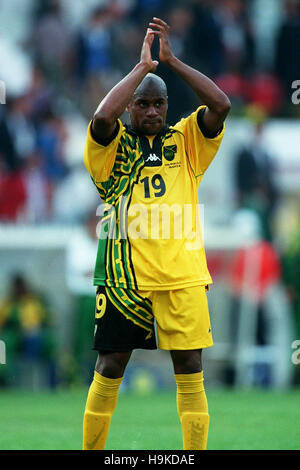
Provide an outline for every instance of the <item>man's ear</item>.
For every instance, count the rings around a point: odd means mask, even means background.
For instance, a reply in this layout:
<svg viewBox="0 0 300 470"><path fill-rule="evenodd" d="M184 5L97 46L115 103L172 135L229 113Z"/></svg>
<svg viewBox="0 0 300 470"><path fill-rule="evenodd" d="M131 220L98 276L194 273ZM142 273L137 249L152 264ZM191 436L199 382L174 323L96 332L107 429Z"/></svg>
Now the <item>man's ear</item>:
<svg viewBox="0 0 300 470"><path fill-rule="evenodd" d="M126 107L126 110L129 114L130 106L130 102Z"/></svg>

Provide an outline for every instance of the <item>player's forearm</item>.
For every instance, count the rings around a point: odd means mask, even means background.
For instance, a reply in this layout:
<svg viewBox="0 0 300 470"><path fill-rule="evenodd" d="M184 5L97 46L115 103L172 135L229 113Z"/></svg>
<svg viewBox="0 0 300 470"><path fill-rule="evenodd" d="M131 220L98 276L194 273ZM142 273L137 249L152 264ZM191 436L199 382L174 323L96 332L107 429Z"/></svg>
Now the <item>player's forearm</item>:
<svg viewBox="0 0 300 470"><path fill-rule="evenodd" d="M96 111L95 116L104 116L114 120L119 118L125 110L130 101L133 94L137 87L149 71L149 67L147 65L140 62L135 66L133 70L118 83L106 96L99 105Z"/></svg>
<svg viewBox="0 0 300 470"><path fill-rule="evenodd" d="M210 110L218 114L226 116L230 108L230 101L224 92L210 79L205 75L184 63L174 56L172 56L168 61L167 65L181 77L192 89L198 97L201 103L206 105Z"/></svg>
<svg viewBox="0 0 300 470"><path fill-rule="evenodd" d="M104 138L109 136L114 128L117 120L124 112L131 99L134 92L143 79L150 70L148 65L141 62L139 62L130 73L121 80L105 97L100 103L93 117L93 126L94 130L98 136Z"/></svg>

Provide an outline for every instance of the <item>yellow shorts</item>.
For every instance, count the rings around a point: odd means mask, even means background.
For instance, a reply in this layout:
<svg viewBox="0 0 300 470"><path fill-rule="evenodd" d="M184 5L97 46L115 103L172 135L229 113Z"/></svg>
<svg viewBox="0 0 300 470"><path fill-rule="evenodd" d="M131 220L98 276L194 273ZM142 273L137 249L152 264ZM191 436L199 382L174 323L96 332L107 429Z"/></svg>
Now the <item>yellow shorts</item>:
<svg viewBox="0 0 300 470"><path fill-rule="evenodd" d="M196 286L187 288L167 291L138 292L144 297L149 298L152 303L153 314L156 321L156 328L158 344L159 348L165 350L179 350L200 349L210 347L213 343L209 312L205 286Z"/></svg>
<svg viewBox="0 0 300 470"><path fill-rule="evenodd" d="M189 350L206 348L213 345L212 335L206 291L206 286L198 286L168 291L136 291L119 288L99 286L97 290L96 303L96 324L94 342L94 349L101 351L129 351L135 349L156 349L158 344L159 348L165 350Z"/></svg>

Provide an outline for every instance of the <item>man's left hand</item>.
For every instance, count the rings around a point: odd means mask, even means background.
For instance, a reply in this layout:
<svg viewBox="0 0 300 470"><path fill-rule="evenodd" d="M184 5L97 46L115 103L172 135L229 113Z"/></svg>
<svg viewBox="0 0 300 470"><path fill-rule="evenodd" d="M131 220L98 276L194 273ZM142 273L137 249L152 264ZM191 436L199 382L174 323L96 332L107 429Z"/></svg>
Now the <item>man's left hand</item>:
<svg viewBox="0 0 300 470"><path fill-rule="evenodd" d="M167 23L162 20L158 18L154 17L152 22L148 23L155 35L159 37L160 48L159 57L160 61L166 64L168 64L174 57L171 47L169 39L169 33L170 27Z"/></svg>

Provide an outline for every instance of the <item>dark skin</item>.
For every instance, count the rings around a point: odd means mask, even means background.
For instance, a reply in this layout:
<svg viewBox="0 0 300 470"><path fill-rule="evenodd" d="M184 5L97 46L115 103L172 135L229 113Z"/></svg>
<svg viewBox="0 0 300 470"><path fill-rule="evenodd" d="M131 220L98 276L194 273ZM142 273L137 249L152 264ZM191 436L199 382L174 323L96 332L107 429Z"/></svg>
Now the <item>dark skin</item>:
<svg viewBox="0 0 300 470"><path fill-rule="evenodd" d="M111 90L99 105L94 115L92 124L94 135L101 140L109 138L115 130L118 118L127 110L129 114L132 127L139 132L148 135L156 135L165 126L168 106L167 90L163 81L153 74L159 62L152 59L151 48L155 36L159 37L160 51L158 60L168 66L184 80L193 90L201 103L206 105L203 122L207 130L212 133L216 133L222 126L231 106L229 99L211 80L200 72L190 67L173 55L169 40L169 32L170 28L162 19L154 18L150 23L142 46L140 60L133 70ZM102 375L109 378L119 378L123 376L132 351L123 352L99 352L95 370ZM187 350L181 351L175 350L170 352L175 374L187 374L200 372L202 368L202 350Z"/></svg>
<svg viewBox="0 0 300 470"><path fill-rule="evenodd" d="M105 377L113 379L123 377L127 365L133 351L129 351L127 352L99 352L95 368L98 373ZM177 374L188 374L200 372L202 369L202 350L178 350L170 351L171 358L173 363L174 373Z"/></svg>
<svg viewBox="0 0 300 470"><path fill-rule="evenodd" d="M142 90L133 97L127 108L129 113L132 127L139 132L146 135L156 135L165 125L168 106L168 102L167 97L159 83L152 81L148 77L144 79L146 90Z"/></svg>

